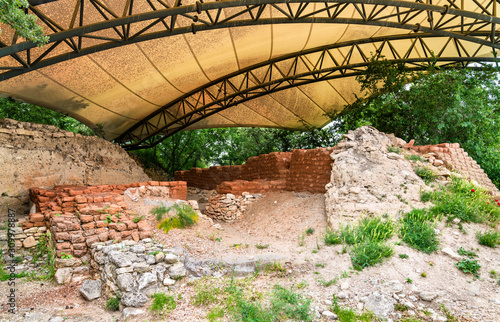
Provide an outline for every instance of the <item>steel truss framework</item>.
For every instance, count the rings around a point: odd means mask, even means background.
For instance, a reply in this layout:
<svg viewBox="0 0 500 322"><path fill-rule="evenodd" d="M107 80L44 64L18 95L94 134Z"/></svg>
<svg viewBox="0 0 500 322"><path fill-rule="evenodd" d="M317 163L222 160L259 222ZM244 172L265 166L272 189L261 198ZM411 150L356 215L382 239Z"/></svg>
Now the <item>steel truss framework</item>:
<svg viewBox="0 0 500 322"><path fill-rule="evenodd" d="M128 149L138 149L156 144L162 139L157 136L171 135L200 120L244 101L291 87L321 81L360 74L364 72L370 52L375 46L379 52L389 47L393 60L405 60L415 68L422 68L422 63L428 61L433 50L440 64L467 63L481 60L476 55L480 48L486 46L494 50L500 48L500 31L497 26L500 22L497 12L498 0L483 2L472 0L474 11L466 10L462 2L448 0L447 5L439 6L418 1L376 0L234 0L210 2L197 2L193 5L182 5L181 0L176 0L174 5L170 6L162 0L147 0L151 10L134 14L134 0L128 0L122 13L115 12L99 0L76 0L68 29L64 27L39 7L31 6L28 10L39 17L39 21L52 31L48 44L41 49L31 42L18 42L18 37L15 33L10 42L0 41L0 58L10 56L12 63L3 63L0 67L0 81L8 79L31 71L88 54L134 43L165 37L214 29L269 24L310 23L360 24L401 29L415 32L378 39L362 39L349 43L338 44L292 54L250 67L207 84L166 105L130 129L116 140ZM86 25L84 6L90 4L100 13L99 21ZM442 37L444 46L439 49L429 47L425 40L433 37ZM399 53L391 43L411 39L412 45ZM330 52L341 49L348 49L343 61L337 61ZM465 51L464 42L477 44L475 52ZM445 56L450 46L455 48L455 56ZM273 13L272 19L265 13L270 9ZM347 11L354 12L348 17L342 14ZM230 9L230 15L226 15L225 9ZM420 47L420 55L414 53Z"/></svg>
<svg viewBox="0 0 500 322"><path fill-rule="evenodd" d="M128 150L140 149L153 146L170 136L209 116L246 101L262 96L297 86L339 78L359 75L364 73L372 53L369 50L379 55L386 51L386 58L394 62L405 62L409 69L425 70L431 62L444 68L461 66L465 67L471 63L494 61L494 58L479 58L465 50L461 40L448 39L434 55L425 40L437 37L431 34L413 34L410 47L399 52L393 42L408 40L408 35L366 39L320 47L283 56L252 66L213 81L184 95L161 108L131 128L115 140ZM348 51L341 62L335 59L335 51ZM453 46L455 55L446 57L442 54ZM415 58L415 52L420 49L425 54L426 58Z"/></svg>

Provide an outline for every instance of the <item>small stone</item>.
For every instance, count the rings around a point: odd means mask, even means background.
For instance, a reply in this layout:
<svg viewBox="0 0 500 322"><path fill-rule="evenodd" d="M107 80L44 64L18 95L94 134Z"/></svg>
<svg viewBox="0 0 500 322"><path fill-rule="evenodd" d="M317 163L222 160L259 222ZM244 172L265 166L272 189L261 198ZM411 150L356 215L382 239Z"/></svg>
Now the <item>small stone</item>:
<svg viewBox="0 0 500 322"><path fill-rule="evenodd" d="M172 286L174 285L176 281L168 277L166 277L163 281L163 285L166 286Z"/></svg>
<svg viewBox="0 0 500 322"><path fill-rule="evenodd" d="M422 300L431 302L433 300L438 296L438 293L425 291L421 291L423 292L420 292L419 296Z"/></svg>
<svg viewBox="0 0 500 322"><path fill-rule="evenodd" d="M219 230L223 230L223 228L220 224L216 223L218 224L214 224L213 227Z"/></svg>
<svg viewBox="0 0 500 322"><path fill-rule="evenodd" d="M452 259L459 260L461 259L461 256L454 252L451 248L447 247L442 249L442 253L452 258Z"/></svg>
<svg viewBox="0 0 500 322"><path fill-rule="evenodd" d="M163 252L158 252L155 256L155 260L158 264L159 263L164 259L165 255Z"/></svg>
<svg viewBox="0 0 500 322"><path fill-rule="evenodd" d="M133 266L133 271L140 273L142 273L149 272L151 269L149 265L145 263L134 263Z"/></svg>
<svg viewBox="0 0 500 322"><path fill-rule="evenodd" d="M129 267L124 267L117 269L116 268L116 273L117 275L126 273L130 273L133 272L133 267L131 266L127 266Z"/></svg>
<svg viewBox="0 0 500 322"><path fill-rule="evenodd" d="M92 280L88 279L90 280L85 280L79 290L80 294L88 301L91 301L100 297L101 297L102 291L102 284L101 280Z"/></svg>
<svg viewBox="0 0 500 322"><path fill-rule="evenodd" d="M321 302L325 305L329 306L333 305L333 302L330 300L324 300Z"/></svg>
<svg viewBox="0 0 500 322"><path fill-rule="evenodd" d="M73 273L73 269L71 268L60 268L56 271L55 276L56 283L60 285L65 284L71 282L72 277Z"/></svg>
<svg viewBox="0 0 500 322"><path fill-rule="evenodd" d="M367 298L365 302L365 308L372 311L376 316L383 319L387 318L389 314L394 312L394 305L396 301L392 297L382 294L378 294L374 293Z"/></svg>
<svg viewBox="0 0 500 322"><path fill-rule="evenodd" d="M119 251L110 251L108 255L111 262L115 264L116 266L120 267L131 266L134 260L135 260L135 256L130 256L133 254L125 254Z"/></svg>
<svg viewBox="0 0 500 322"><path fill-rule="evenodd" d="M350 286L348 282L346 281L347 282L343 282L340 287L341 287L341 290L345 290L349 289Z"/></svg>
<svg viewBox="0 0 500 322"><path fill-rule="evenodd" d="M146 255L145 259L147 264L154 265L156 262L155 256L151 255Z"/></svg>
<svg viewBox="0 0 500 322"><path fill-rule="evenodd" d="M177 256L173 254L165 254L164 261L165 263L169 264L173 264L177 262L178 260Z"/></svg>
<svg viewBox="0 0 500 322"><path fill-rule="evenodd" d="M127 320L130 317L132 317L145 314L145 311L140 309L128 307L127 307L123 309L122 314L122 318L123 320Z"/></svg>
<svg viewBox="0 0 500 322"><path fill-rule="evenodd" d="M187 275L187 272L184 266L184 264L179 262L175 264L169 268L169 274L172 279L177 279L175 280L182 278L182 277Z"/></svg>
<svg viewBox="0 0 500 322"><path fill-rule="evenodd" d="M322 316L327 319L334 320L335 320L339 317L334 313L330 311L326 310L322 312Z"/></svg>
<svg viewBox="0 0 500 322"><path fill-rule="evenodd" d="M147 300L147 297L143 294L139 292L128 292L123 295L121 301L124 306L129 307L142 307L146 304Z"/></svg>
<svg viewBox="0 0 500 322"><path fill-rule="evenodd" d="M383 284L382 284L381 288L383 292L388 293L398 293L403 291L403 285L397 280L390 280Z"/></svg>
<svg viewBox="0 0 500 322"><path fill-rule="evenodd" d="M145 253L145 246L143 245L138 244L136 245L131 246L130 251L136 253Z"/></svg>
<svg viewBox="0 0 500 322"><path fill-rule="evenodd" d="M23 247L28 248L34 247L37 243L36 239L32 236L31 236L27 238L23 241Z"/></svg>

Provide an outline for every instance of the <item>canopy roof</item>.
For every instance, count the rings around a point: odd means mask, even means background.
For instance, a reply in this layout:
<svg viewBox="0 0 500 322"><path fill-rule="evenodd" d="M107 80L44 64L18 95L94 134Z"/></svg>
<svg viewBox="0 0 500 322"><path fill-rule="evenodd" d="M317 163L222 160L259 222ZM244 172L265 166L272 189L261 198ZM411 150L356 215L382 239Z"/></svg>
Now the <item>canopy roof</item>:
<svg viewBox="0 0 500 322"><path fill-rule="evenodd" d="M69 115L94 128L101 126L107 139L114 140L129 150L151 146L167 136L183 130L234 126L270 127L301 130L323 126L331 120L328 116L354 100L359 91L355 76L364 73L370 55L377 54L392 60L404 60L410 68L423 69L434 53L438 65L449 66L458 63L466 65L476 61L493 61L492 51L500 47L500 20L497 9L500 0L483 1L475 0L412 1L408 0L226 0L218 1L166 0L33 0L29 11L39 17L38 22L50 37L49 43L40 48L20 38L7 26L1 26L0 45L0 95L40 105Z"/></svg>

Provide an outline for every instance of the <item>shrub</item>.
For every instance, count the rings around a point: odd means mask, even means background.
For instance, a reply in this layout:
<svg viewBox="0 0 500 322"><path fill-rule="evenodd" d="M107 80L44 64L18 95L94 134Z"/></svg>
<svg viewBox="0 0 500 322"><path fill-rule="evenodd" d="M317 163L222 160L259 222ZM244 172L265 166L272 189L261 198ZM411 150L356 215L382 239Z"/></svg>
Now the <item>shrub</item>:
<svg viewBox="0 0 500 322"><path fill-rule="evenodd" d="M400 233L401 239L411 247L423 252L429 254L437 250L439 242L433 226L428 221L429 216L424 210L418 209L414 209L403 217L401 221L401 226Z"/></svg>
<svg viewBox="0 0 500 322"><path fill-rule="evenodd" d="M383 261L383 259L392 256L394 252L392 248L384 243L372 240L370 240L365 242L357 244L353 247L350 253L351 260L353 265L354 269L361 270L368 266L372 266Z"/></svg>
<svg viewBox="0 0 500 322"><path fill-rule="evenodd" d="M157 207L153 207L150 211L150 213L156 216L156 220L160 221L167 212L168 214L168 208L164 206L155 206Z"/></svg>
<svg viewBox="0 0 500 322"><path fill-rule="evenodd" d="M197 212L193 210L192 206L182 203L184 204L175 204L167 209L166 210L167 213L171 211L171 210L175 210L175 215L169 218L164 219L158 226L159 229L163 229L167 234L170 229L176 228L180 228L182 229L194 225L199 219Z"/></svg>
<svg viewBox="0 0 500 322"><path fill-rule="evenodd" d="M489 232L480 233L482 232L477 232L476 236L480 245L482 245L490 247L495 248L497 244L500 244L500 233L496 231L487 231Z"/></svg>

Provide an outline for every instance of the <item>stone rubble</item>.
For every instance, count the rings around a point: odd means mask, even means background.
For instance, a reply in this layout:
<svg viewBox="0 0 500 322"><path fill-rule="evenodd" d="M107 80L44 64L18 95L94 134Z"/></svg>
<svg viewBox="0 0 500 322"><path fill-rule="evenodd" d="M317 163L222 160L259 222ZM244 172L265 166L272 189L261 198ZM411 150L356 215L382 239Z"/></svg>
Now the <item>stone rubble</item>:
<svg viewBox="0 0 500 322"><path fill-rule="evenodd" d="M256 200L263 197L261 194L251 194L247 192L243 192L241 196L237 196L233 194L227 193L229 194L218 195L209 199L204 211L204 214L213 219L222 221L231 222L235 220L244 216L245 211L247 205Z"/></svg>

